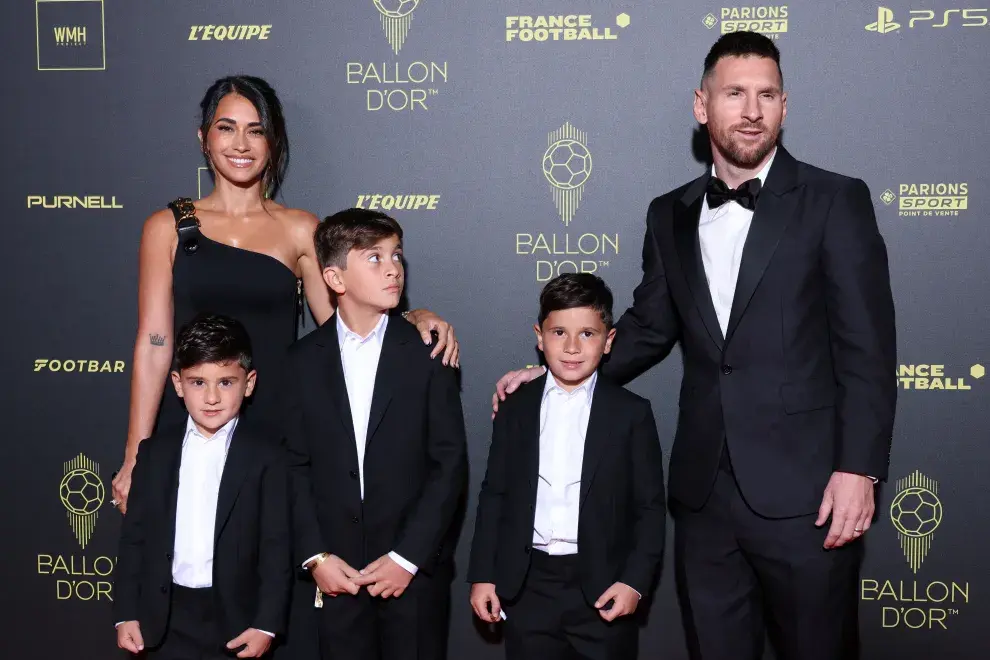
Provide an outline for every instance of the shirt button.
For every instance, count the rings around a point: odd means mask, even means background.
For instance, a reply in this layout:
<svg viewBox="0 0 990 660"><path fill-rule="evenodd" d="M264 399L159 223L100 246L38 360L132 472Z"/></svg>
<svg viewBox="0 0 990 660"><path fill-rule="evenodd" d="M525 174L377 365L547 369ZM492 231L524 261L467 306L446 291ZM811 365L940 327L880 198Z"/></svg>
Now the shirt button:
<svg viewBox="0 0 990 660"><path fill-rule="evenodd" d="M359 476L357 471L352 470L349 472L349 476L353 479L358 479L358 475Z"/></svg>
<svg viewBox="0 0 990 660"><path fill-rule="evenodd" d="M722 373L725 375L729 375L732 373L733 369L730 365L723 365L722 368Z"/></svg>
<svg viewBox="0 0 990 660"><path fill-rule="evenodd" d="M171 552L166 554L166 558L168 561L172 561L173 557L173 555Z"/></svg>

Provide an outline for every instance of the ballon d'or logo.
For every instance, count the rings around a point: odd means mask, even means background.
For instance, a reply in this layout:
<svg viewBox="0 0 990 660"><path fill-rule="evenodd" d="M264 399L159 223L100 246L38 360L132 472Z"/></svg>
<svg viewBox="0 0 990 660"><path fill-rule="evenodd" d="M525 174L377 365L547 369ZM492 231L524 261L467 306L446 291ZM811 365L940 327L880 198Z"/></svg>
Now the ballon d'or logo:
<svg viewBox="0 0 990 660"><path fill-rule="evenodd" d="M569 225L580 204L584 185L590 176L592 169L592 158L587 146L587 134L574 128L568 123L548 135L548 147L543 155L542 170L551 187L555 205L565 225Z"/></svg>
<svg viewBox="0 0 990 660"><path fill-rule="evenodd" d="M896 482L897 492L890 506L890 516L899 538L905 557L914 573L918 571L930 550L933 534L941 522L943 513L942 503L937 495L938 483L917 471L912 474Z"/></svg>
<svg viewBox="0 0 990 660"><path fill-rule="evenodd" d="M60 500L67 511L67 517L75 535L84 550L93 533L100 508L104 502L105 492L104 485L99 475L99 466L93 461L80 454L71 461L64 463L64 474L59 487Z"/></svg>
<svg viewBox="0 0 990 660"><path fill-rule="evenodd" d="M414 11L420 3L420 0L372 0L375 6L381 15L382 25L387 39L391 45L395 54L398 54L409 32Z"/></svg>

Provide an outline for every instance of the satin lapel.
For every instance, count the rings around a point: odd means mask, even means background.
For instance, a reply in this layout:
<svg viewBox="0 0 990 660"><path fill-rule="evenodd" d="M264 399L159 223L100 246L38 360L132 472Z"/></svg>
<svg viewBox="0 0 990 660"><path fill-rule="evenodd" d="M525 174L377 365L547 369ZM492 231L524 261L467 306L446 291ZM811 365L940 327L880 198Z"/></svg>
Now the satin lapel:
<svg viewBox="0 0 990 660"><path fill-rule="evenodd" d="M251 466L251 444L253 440L248 430L240 428L243 422L239 422L231 439L221 479L217 503L216 516L214 528L214 545L217 540L229 517L239 492Z"/></svg>
<svg viewBox="0 0 990 660"><path fill-rule="evenodd" d="M328 416L333 417L343 430L346 438L350 439L350 446L355 447L353 420L349 402L340 354L340 350L335 318L331 318L324 326L327 330L320 329L324 334L319 343L323 348L326 357L325 370L327 377L325 382L330 394L329 398L336 411L327 410Z"/></svg>
<svg viewBox="0 0 990 660"><path fill-rule="evenodd" d="M593 481L598 467L603 455L609 444L609 415L612 408L612 397L611 384L599 378L595 387L585 439L580 488L580 504L582 508Z"/></svg>
<svg viewBox="0 0 990 660"><path fill-rule="evenodd" d="M509 432L518 432L521 437L515 440L521 442L525 452L522 466L531 490L531 501L535 503L539 480L540 443L541 423L541 405L548 375L544 375L534 380L516 395L524 397L517 415L519 424Z"/></svg>
<svg viewBox="0 0 990 660"><path fill-rule="evenodd" d="M700 215L704 198L703 193L687 206L682 201L675 204L673 229L676 249L681 263L683 273L691 291L701 318L711 338L720 351L723 346L723 336L713 304L701 254L700 241L698 232Z"/></svg>
<svg viewBox="0 0 990 660"><path fill-rule="evenodd" d="M366 439L366 448L371 443L378 428L391 401L395 381L398 376L397 372L403 363L403 351L402 347L409 339L407 332L412 330L412 326L402 319L397 317L389 319L382 342L382 347L375 378ZM399 324L407 324L410 328L406 328Z"/></svg>
<svg viewBox="0 0 990 660"><path fill-rule="evenodd" d="M798 211L800 194L785 194L796 186L796 161L780 147L767 178L766 186L758 199L743 251L726 334L726 344L730 340L766 270L789 223Z"/></svg>
<svg viewBox="0 0 990 660"><path fill-rule="evenodd" d="M179 481L179 473L181 462L182 445L185 437L185 426L180 429L176 429L170 436L176 438L168 446L169 455L164 457L168 462L164 467L168 470L166 481L167 492L169 495L167 515L167 523L171 529L170 537L174 543Z"/></svg>

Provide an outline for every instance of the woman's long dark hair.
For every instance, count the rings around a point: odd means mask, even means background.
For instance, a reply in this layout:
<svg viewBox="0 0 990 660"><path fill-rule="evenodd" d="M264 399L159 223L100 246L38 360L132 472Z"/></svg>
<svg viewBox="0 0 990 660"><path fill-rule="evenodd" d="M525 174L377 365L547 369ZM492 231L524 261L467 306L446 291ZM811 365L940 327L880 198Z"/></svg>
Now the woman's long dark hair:
<svg viewBox="0 0 990 660"><path fill-rule="evenodd" d="M221 100L228 94L235 93L247 99L256 109L268 144L270 156L268 165L264 171L262 184L263 196L267 199L273 198L283 182L289 159L289 145L281 103L274 89L264 79L254 76L238 75L225 77L214 82L206 92L200 104L202 115L200 128L205 138L214 120L217 108Z"/></svg>

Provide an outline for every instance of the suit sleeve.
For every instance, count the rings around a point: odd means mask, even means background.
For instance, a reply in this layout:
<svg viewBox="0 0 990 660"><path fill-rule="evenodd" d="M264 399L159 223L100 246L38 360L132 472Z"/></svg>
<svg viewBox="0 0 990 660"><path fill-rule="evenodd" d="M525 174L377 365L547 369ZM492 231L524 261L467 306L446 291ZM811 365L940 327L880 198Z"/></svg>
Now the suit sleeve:
<svg viewBox="0 0 990 660"><path fill-rule="evenodd" d="M115 622L120 622L137 620L140 597L140 586L145 560L146 491L148 484L153 440L148 439L140 442L128 497L128 508L122 522L117 564L114 571L114 594L113 613Z"/></svg>
<svg viewBox="0 0 990 660"><path fill-rule="evenodd" d="M507 480L507 458L511 409L504 409L495 417L485 476L481 486L476 514L474 534L471 548L467 579L471 583L495 583L495 559L498 540L498 529L501 518Z"/></svg>
<svg viewBox="0 0 990 660"><path fill-rule="evenodd" d="M290 491L290 505L292 517L292 562L298 566L313 556L330 550L322 536L316 510L311 481L311 471L312 467L310 450L304 427L300 395L297 384L298 375L293 373L296 356L290 353L286 363L279 392L281 398L283 443L286 450Z"/></svg>
<svg viewBox="0 0 990 660"><path fill-rule="evenodd" d="M394 551L403 558L421 569L441 553L441 544L451 525L466 483L467 464L466 453L466 436L461 402L455 370L435 362L430 378L428 397L428 428L427 449L430 471L419 497L398 536Z"/></svg>
<svg viewBox="0 0 990 660"><path fill-rule="evenodd" d="M260 485L261 511L258 568L259 579L258 610L252 627L275 634L285 633L293 574L292 565L288 467L284 451L278 447L276 457L267 465L263 472Z"/></svg>
<svg viewBox="0 0 990 660"><path fill-rule="evenodd" d="M665 541L665 521L666 513L662 456L662 452L652 408L648 402L644 402L642 414L633 427L631 454L631 484L636 515L631 542L631 549L620 580L643 595L647 594L653 587L662 558Z"/></svg>
<svg viewBox="0 0 990 660"><path fill-rule="evenodd" d="M838 436L835 470L886 479L897 395L896 378L896 341L895 322L886 248L878 229L868 187L862 180L855 180L835 196L826 221L822 250L822 262L826 283L826 305L837 397Z"/></svg>
<svg viewBox="0 0 990 660"><path fill-rule="evenodd" d="M625 384L665 358L678 340L680 323L668 288L665 270L658 242L658 224L663 221L660 202L655 200L649 209L642 254L642 280L634 291L633 305L624 312L616 324L616 337L609 358L602 366L602 374L620 384Z"/></svg>

